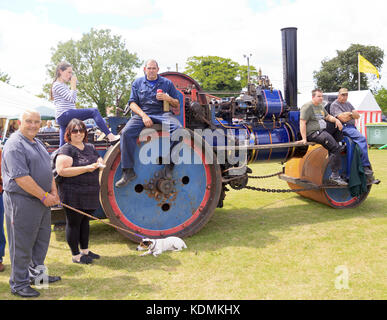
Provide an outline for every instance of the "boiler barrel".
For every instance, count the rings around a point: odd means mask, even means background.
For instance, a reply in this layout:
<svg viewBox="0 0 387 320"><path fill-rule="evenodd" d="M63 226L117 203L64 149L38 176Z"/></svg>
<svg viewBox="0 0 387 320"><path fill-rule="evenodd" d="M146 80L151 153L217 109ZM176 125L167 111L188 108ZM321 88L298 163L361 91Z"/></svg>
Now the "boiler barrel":
<svg viewBox="0 0 387 320"><path fill-rule="evenodd" d="M238 140L237 144L241 146L245 146L274 145L273 148L257 149L248 151L248 162L284 162L293 157L296 149L294 146L290 146L276 147L275 145L285 144L290 143L295 141L295 130L291 124L287 122L279 122L267 121L257 124L242 124L229 126L225 121L219 121L218 123L226 135L233 136ZM212 146L219 146L224 145L219 143L213 143Z"/></svg>
<svg viewBox="0 0 387 320"><path fill-rule="evenodd" d="M286 123L277 123L269 122L253 126L252 129L255 140L254 145L276 144L280 144L292 142L294 141L293 132L292 134L291 127ZM285 147L283 148L274 148L270 149L254 150L252 157L250 162L268 162L272 161L279 162L284 162L291 157L295 147Z"/></svg>

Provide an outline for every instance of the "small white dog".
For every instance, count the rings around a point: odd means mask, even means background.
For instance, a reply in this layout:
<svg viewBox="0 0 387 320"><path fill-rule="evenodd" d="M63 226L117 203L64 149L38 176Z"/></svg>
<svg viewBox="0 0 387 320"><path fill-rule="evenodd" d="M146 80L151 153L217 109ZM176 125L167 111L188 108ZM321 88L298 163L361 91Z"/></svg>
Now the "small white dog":
<svg viewBox="0 0 387 320"><path fill-rule="evenodd" d="M136 249L137 251L141 251L148 250L144 253L140 255L142 256L152 254L156 257L163 252L168 250L175 251L180 251L184 248L187 248L185 242L181 239L177 237L169 237L162 239L154 239L144 238L141 242Z"/></svg>

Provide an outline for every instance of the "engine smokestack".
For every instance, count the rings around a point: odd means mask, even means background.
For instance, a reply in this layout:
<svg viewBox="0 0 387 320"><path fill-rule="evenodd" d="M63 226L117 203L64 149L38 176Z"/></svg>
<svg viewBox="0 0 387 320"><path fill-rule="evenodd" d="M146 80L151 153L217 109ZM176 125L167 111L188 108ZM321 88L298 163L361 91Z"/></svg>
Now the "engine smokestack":
<svg viewBox="0 0 387 320"><path fill-rule="evenodd" d="M282 35L283 64L284 84L284 88L285 100L287 104L291 110L297 110L297 28L293 27L281 29Z"/></svg>

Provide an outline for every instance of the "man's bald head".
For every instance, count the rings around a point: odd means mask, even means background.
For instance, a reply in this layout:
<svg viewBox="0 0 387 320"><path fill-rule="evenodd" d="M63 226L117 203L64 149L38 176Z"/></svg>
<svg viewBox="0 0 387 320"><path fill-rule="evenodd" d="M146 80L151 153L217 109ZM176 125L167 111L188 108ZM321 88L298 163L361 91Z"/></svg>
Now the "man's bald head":
<svg viewBox="0 0 387 320"><path fill-rule="evenodd" d="M156 60L152 59L148 59L145 63L144 67L146 68L148 65L149 64L155 64L158 69L158 64Z"/></svg>
<svg viewBox="0 0 387 320"><path fill-rule="evenodd" d="M29 109L27 109L25 110L21 113L20 114L18 118L20 122L21 121L22 121L28 117L32 116L33 115L39 117L40 120L40 113L35 110Z"/></svg>
<svg viewBox="0 0 387 320"><path fill-rule="evenodd" d="M159 68L157 63L158 62L153 59L148 59L144 67L144 74L145 74L147 79L151 81L156 80L157 80L158 76Z"/></svg>
<svg viewBox="0 0 387 320"><path fill-rule="evenodd" d="M41 121L40 113L34 110L25 110L20 114L19 119L19 131L27 138L32 141L40 129Z"/></svg>

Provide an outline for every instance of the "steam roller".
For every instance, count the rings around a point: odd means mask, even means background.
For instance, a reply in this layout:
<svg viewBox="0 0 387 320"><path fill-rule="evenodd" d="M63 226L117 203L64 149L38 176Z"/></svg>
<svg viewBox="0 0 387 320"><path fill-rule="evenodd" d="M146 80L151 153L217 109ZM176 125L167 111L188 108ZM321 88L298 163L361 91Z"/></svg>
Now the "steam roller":
<svg viewBox="0 0 387 320"><path fill-rule="evenodd" d="M105 149L95 146L107 164L100 174L100 218L109 218L111 223L131 232L118 231L138 243L142 237L157 238L171 236L186 237L197 233L210 219L216 208L222 208L228 189L242 190L248 187L251 176L250 164L274 162L284 164L280 178L286 181L291 189L299 195L335 208L351 208L359 205L368 197L372 184L367 185L367 191L353 197L348 187L341 187L325 184L331 172L326 149L319 145L300 144L301 137L299 127L300 113L297 101L297 28L286 28L282 30L284 82L284 98L281 91L274 89L268 77L259 72L258 83L249 83L246 91L227 98L220 99L203 90L195 80L184 74L176 72L168 72L160 74L173 82L179 93L180 109L173 114L183 127L171 134L160 126L145 129L139 136L134 153L136 178L123 188L116 188L115 184L122 176L120 145L109 146ZM351 175L351 163L354 152L354 144L348 137L341 142L347 146L342 155L342 166L340 173L345 179ZM175 164L171 177L165 169L171 156ZM119 119L121 128L127 119ZM171 154L171 140L176 142ZM110 123L114 133L115 125Z"/></svg>
<svg viewBox="0 0 387 320"><path fill-rule="evenodd" d="M310 190L296 192L302 196L338 209L355 207L361 204L367 197L371 189L372 184L367 184L367 191L357 196L352 196L348 186L344 188L326 185L325 180L326 182L332 172L328 160L328 153L326 149L319 145L310 146L306 155L301 158L293 158L286 163L284 173L281 178L287 181L289 186L293 190L301 190L310 188ZM341 176L343 176L348 180L350 172L351 152L353 152L354 144L350 139L346 138L347 152L342 155L342 164Z"/></svg>

